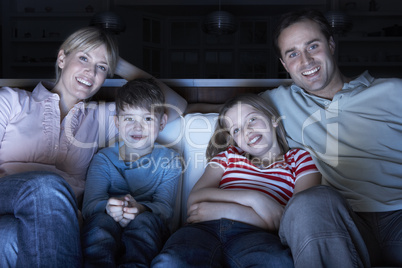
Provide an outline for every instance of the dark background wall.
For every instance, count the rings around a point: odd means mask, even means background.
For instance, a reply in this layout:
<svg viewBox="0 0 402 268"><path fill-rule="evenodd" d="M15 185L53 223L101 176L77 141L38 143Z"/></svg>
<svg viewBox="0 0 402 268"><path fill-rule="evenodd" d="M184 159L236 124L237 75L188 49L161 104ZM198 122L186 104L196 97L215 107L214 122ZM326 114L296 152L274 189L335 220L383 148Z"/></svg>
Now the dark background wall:
<svg viewBox="0 0 402 268"><path fill-rule="evenodd" d="M341 10L348 15L352 22L345 30L336 35L336 41L338 46L337 55L340 67L345 74L353 76L367 69L377 76L389 77L393 76L402 77L402 29L402 0L384 0L380 1L366 0L307 0L303 1L291 0L274 1L248 0L203 0L75 0L2 0L0 8L1 14L1 31L0 78L54 78L54 63L58 48L65 37L75 30L87 24L96 13L103 11L112 11L123 19L126 26L125 31L118 35L121 56L156 76L162 78L288 78L286 74L273 53L270 35L278 15L289 10L305 7L312 7L326 12L336 9ZM211 12L218 10L220 1L221 10L227 11L234 15L238 28L234 34L215 36L204 33L202 28L205 17Z"/></svg>

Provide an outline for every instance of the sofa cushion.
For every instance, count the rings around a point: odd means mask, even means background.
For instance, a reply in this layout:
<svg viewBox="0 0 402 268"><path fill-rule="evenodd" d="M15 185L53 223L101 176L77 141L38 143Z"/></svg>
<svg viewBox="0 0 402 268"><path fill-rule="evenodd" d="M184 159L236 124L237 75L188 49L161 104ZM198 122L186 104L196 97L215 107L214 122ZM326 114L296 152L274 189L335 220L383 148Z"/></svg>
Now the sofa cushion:
<svg viewBox="0 0 402 268"><path fill-rule="evenodd" d="M203 114L197 113L185 115L185 120L184 135L182 141L182 149L184 161L184 169L182 187L182 199L181 203L182 219L181 223L182 225L186 222L187 216L187 201L189 193L204 171L206 164L205 152L209 141L213 133L218 114L216 113Z"/></svg>
<svg viewBox="0 0 402 268"><path fill-rule="evenodd" d="M184 133L185 120L182 116L173 121L168 123L165 127L163 131L159 133L157 140L156 139L157 143L161 144L167 147L175 150L183 156L182 151L182 145ZM172 233L179 228L181 223L181 211L182 193L182 189L183 173L182 175L179 181L173 217L171 223L169 227ZM183 165L183 171L184 173L184 163Z"/></svg>

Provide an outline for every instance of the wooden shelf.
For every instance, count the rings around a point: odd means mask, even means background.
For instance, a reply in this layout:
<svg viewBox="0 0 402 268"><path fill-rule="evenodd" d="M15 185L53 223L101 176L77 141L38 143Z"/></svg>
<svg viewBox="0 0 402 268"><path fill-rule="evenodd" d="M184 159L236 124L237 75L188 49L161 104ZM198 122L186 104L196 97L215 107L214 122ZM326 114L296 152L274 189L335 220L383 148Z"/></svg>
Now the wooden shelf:
<svg viewBox="0 0 402 268"><path fill-rule="evenodd" d="M36 19L34 18L47 20L50 18L78 18L76 17L88 18L92 17L95 13L75 12L68 13L54 12L34 12L30 13L15 13L11 14L10 18L25 18Z"/></svg>
<svg viewBox="0 0 402 268"><path fill-rule="evenodd" d="M59 43L63 41L63 39L59 38L52 38L48 37L50 38L15 38L11 39L11 42L16 43Z"/></svg>
<svg viewBox="0 0 402 268"><path fill-rule="evenodd" d="M377 11L351 11L347 12L348 15L354 17L388 17L386 18L393 17L400 17L402 16L402 12L400 11Z"/></svg>
<svg viewBox="0 0 402 268"><path fill-rule="evenodd" d="M401 37L397 36L396 37L390 36L378 36L372 37L368 36L360 37L351 37L343 36L345 37L340 37L339 40L341 42L402 42L402 35Z"/></svg>
<svg viewBox="0 0 402 268"><path fill-rule="evenodd" d="M368 66L375 67L391 67L402 66L402 62L339 62L338 65L341 66L357 66L355 67L361 66L365 66L370 67Z"/></svg>

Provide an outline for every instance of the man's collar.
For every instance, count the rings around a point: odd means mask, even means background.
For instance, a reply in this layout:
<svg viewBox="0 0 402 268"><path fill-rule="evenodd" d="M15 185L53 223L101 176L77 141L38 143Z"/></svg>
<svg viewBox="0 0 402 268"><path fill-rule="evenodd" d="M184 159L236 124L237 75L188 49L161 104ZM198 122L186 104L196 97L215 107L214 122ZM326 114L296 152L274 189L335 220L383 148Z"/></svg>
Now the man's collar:
<svg viewBox="0 0 402 268"><path fill-rule="evenodd" d="M371 76L367 70L354 79L349 82L350 83L345 83L344 86L342 90L353 88L354 88L360 85L364 85L365 87L369 87L373 82L375 78ZM306 92L300 87L294 83L291 85L291 89L297 92L300 91L305 93L308 94L310 94Z"/></svg>
<svg viewBox="0 0 402 268"><path fill-rule="evenodd" d="M352 80L348 83L345 83L344 89L358 87L356 86L363 85L366 87L369 87L373 82L374 81L374 77L371 76L367 70L366 71L356 78Z"/></svg>

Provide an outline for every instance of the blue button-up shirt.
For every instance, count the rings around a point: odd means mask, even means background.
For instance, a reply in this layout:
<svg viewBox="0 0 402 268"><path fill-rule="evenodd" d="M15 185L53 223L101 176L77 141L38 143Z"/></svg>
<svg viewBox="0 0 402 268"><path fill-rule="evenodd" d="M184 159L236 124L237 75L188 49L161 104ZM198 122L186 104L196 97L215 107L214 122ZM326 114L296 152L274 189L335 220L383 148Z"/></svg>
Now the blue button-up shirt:
<svg viewBox="0 0 402 268"><path fill-rule="evenodd" d="M261 95L276 108L282 117L290 147L304 148L312 154L318 168L324 177L324 183L332 186L339 190L347 199L355 211L389 211L402 209L402 79L375 79L366 72L353 81L344 84L343 88L330 100L309 94L295 84L264 92Z"/></svg>

